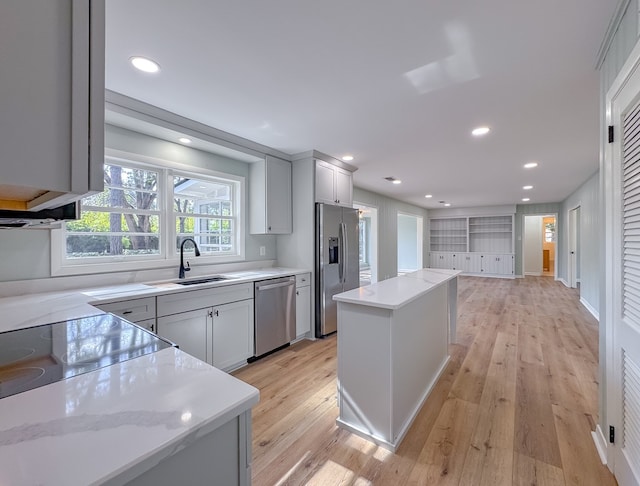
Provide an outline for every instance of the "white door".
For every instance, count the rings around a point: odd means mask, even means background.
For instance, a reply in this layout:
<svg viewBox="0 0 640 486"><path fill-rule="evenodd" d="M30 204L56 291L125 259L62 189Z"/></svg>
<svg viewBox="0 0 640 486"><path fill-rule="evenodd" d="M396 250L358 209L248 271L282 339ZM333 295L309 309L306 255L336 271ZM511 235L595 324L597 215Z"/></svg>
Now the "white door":
<svg viewBox="0 0 640 486"><path fill-rule="evenodd" d="M640 72L635 68L629 71L627 65L623 70L623 82L616 81L608 97L608 123L614 127L614 142L607 145L605 157L605 182L611 189L606 195L606 305L607 339L613 342L607 353L607 394L607 417L616 430L613 448L613 469L619 484L625 486L640 484L640 103ZM632 56L638 67L640 59L640 48L636 47Z"/></svg>
<svg viewBox="0 0 640 486"><path fill-rule="evenodd" d="M579 221L579 207L569 210L569 236L568 240L569 252L568 265L569 263L568 273L569 285L572 289L577 287L578 271L578 243Z"/></svg>

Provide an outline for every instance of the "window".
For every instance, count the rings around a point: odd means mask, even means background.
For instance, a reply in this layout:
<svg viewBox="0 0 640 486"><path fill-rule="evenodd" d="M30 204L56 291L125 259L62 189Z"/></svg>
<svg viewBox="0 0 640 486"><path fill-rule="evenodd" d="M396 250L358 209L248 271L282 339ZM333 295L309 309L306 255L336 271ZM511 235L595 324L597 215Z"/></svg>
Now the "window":
<svg viewBox="0 0 640 486"><path fill-rule="evenodd" d="M158 192L159 171L142 169L109 163L104 165L104 176L105 190L101 193L82 199L82 207L81 220L66 222L66 258L71 259L153 255L160 255L160 232L161 202Z"/></svg>
<svg viewBox="0 0 640 486"><path fill-rule="evenodd" d="M545 223L545 242L554 242L555 240L555 233L556 227L555 222L551 222L549 223Z"/></svg>
<svg viewBox="0 0 640 486"><path fill-rule="evenodd" d="M243 259L240 206L243 178L203 172L197 174L161 166L156 166L107 157L104 167L105 191L81 199L81 219L64 223L57 244L52 243L54 274L89 273L99 265L100 270L126 270L125 262L135 261L138 268L152 268L174 265L183 239L191 236L197 243L201 254L198 263L213 263ZM186 245L185 252L193 252L193 245Z"/></svg>

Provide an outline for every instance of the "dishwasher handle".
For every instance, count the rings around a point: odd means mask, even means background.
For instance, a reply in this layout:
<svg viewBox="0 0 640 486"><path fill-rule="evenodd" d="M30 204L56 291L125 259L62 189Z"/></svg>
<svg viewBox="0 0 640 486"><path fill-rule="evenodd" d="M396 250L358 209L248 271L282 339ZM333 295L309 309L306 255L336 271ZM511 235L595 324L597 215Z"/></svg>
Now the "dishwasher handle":
<svg viewBox="0 0 640 486"><path fill-rule="evenodd" d="M294 285L295 283L295 279L292 279L285 282L271 284L259 285L258 285L254 288L259 291L266 290Z"/></svg>

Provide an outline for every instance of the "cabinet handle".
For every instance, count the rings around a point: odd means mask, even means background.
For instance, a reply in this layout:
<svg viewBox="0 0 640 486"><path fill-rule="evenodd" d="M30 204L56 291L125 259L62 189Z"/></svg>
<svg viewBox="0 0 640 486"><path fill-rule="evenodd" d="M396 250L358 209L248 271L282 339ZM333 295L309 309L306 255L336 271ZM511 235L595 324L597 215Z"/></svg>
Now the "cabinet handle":
<svg viewBox="0 0 640 486"><path fill-rule="evenodd" d="M155 324L151 324L150 328L151 332L155 333L156 332L155 329Z"/></svg>
<svg viewBox="0 0 640 486"><path fill-rule="evenodd" d="M268 228L268 231L271 231L272 227L270 225Z"/></svg>
<svg viewBox="0 0 640 486"><path fill-rule="evenodd" d="M133 312L132 310L128 310L121 313L124 315L132 314Z"/></svg>
<svg viewBox="0 0 640 486"><path fill-rule="evenodd" d="M296 295L299 295L299 291L296 291Z"/></svg>
<svg viewBox="0 0 640 486"><path fill-rule="evenodd" d="M217 318L219 315L219 310L215 310L214 313L214 314Z"/></svg>
<svg viewBox="0 0 640 486"><path fill-rule="evenodd" d="M209 310L211 311L208 311L208 317L211 317L212 319L213 315L213 311Z"/></svg>

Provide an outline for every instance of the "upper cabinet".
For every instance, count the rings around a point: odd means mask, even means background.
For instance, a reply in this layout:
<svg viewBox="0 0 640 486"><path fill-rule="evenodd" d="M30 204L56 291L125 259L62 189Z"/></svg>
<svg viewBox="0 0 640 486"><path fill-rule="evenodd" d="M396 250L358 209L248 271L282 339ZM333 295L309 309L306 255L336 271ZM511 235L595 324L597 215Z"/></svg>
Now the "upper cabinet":
<svg viewBox="0 0 640 486"><path fill-rule="evenodd" d="M352 172L337 166L321 160L316 160L315 170L316 172L316 202L326 203L336 205L351 207L353 202L353 181Z"/></svg>
<svg viewBox="0 0 640 486"><path fill-rule="evenodd" d="M0 63L3 67L0 85L0 163L3 172L0 181L0 209L37 210L56 207L81 198L84 194L103 190L104 133L104 109L105 9L104 0L6 0L1 7L3 25L13 27L0 29Z"/></svg>
<svg viewBox="0 0 640 486"><path fill-rule="evenodd" d="M250 234L290 234L292 230L292 171L290 162L267 155L263 161L251 163L249 180L250 192Z"/></svg>

